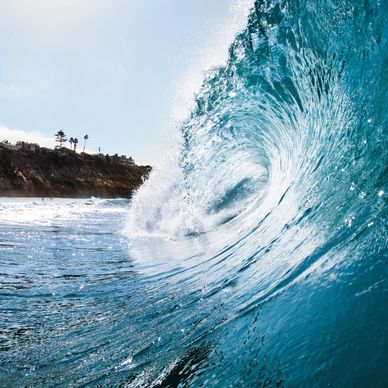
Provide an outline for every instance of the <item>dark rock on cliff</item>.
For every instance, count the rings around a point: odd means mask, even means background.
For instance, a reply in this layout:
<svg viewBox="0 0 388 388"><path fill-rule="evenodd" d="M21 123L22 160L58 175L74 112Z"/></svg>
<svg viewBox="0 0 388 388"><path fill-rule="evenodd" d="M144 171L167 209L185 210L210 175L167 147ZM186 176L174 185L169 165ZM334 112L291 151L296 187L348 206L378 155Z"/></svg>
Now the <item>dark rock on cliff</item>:
<svg viewBox="0 0 388 388"><path fill-rule="evenodd" d="M0 196L79 197L88 197L92 196L108 198L121 197L130 198L136 189L140 187L151 171L151 166L136 166L132 160L124 157L82 154L78 154L69 150L53 150L42 148L36 153L27 151L0 149Z"/></svg>

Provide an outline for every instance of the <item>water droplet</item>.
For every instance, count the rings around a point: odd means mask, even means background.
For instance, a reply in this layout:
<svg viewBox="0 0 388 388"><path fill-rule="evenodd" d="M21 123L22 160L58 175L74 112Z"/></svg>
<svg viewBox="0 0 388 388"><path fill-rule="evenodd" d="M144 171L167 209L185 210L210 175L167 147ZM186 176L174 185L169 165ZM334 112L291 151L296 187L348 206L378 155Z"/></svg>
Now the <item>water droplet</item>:
<svg viewBox="0 0 388 388"><path fill-rule="evenodd" d="M120 364L120 366L124 366L129 365L132 363L132 357L130 357L124 361Z"/></svg>
<svg viewBox="0 0 388 388"><path fill-rule="evenodd" d="M349 227L353 226L352 225L352 223L355 217L353 215L352 217L345 219L345 224Z"/></svg>

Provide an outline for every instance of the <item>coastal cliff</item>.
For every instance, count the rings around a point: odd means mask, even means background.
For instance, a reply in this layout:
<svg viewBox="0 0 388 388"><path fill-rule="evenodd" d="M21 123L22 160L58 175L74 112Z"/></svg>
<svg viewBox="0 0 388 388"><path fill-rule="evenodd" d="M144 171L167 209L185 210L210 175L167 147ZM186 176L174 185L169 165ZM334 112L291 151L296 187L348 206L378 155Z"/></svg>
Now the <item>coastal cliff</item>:
<svg viewBox="0 0 388 388"><path fill-rule="evenodd" d="M80 198L92 196L106 198L112 198L119 197L130 198L134 193L148 177L151 170L151 166L137 166L131 158L112 156L81 154L66 149L58 150L53 150L45 148L40 148L39 152L22 151L18 150L0 149L0 196L43 197L65 197Z"/></svg>

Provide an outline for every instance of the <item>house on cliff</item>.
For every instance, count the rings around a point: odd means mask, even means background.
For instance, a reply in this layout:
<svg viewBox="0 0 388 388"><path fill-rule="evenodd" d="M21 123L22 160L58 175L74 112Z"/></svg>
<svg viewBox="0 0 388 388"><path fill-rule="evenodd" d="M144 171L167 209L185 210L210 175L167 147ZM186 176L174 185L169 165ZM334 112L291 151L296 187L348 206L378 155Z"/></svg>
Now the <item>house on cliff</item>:
<svg viewBox="0 0 388 388"><path fill-rule="evenodd" d="M0 142L0 150L15 150L17 149L16 146L7 141L2 141L4 142Z"/></svg>
<svg viewBox="0 0 388 388"><path fill-rule="evenodd" d="M40 145L36 143L31 143L22 141L18 141L16 144L16 149L22 151L26 151L38 154L40 150Z"/></svg>

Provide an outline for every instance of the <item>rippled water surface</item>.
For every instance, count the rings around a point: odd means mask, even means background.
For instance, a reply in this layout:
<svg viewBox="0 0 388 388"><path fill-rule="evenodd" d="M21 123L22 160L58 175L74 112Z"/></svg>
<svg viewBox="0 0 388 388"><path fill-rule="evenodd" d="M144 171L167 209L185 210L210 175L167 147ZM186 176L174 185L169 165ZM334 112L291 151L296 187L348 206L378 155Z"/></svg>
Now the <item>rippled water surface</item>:
<svg viewBox="0 0 388 388"><path fill-rule="evenodd" d="M254 256L239 261L240 253L248 249L243 239L219 251L211 236L199 236L177 240L154 238L132 239L123 234L129 203L124 200L20 200L1 202L0 325L0 380L2 386L91 385L175 386L179 383L223 386L227 381L234 385L279 385L336 383L344 385L349 383L382 386L387 377L384 366L385 320L383 255L375 256L372 262L367 258L379 251L375 227L365 228L343 241L342 252L317 251L308 258L304 268L291 257L281 259L273 241L259 248L259 255L274 250L272 259L259 261ZM371 242L361 255L348 247L360 232L370 236Z"/></svg>
<svg viewBox="0 0 388 388"><path fill-rule="evenodd" d="M253 2L246 28L239 32L230 48L227 64L209 71L195 99L193 110L180 129L180 139L170 160L154 168L150 178L130 202L123 200L0 200L0 386L24 386L242 386L357 386L383 387L388 385L387 358L387 223L388 157L387 2L377 0L341 1L266 0Z"/></svg>

